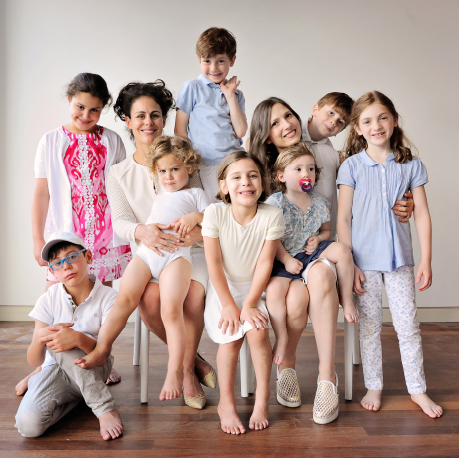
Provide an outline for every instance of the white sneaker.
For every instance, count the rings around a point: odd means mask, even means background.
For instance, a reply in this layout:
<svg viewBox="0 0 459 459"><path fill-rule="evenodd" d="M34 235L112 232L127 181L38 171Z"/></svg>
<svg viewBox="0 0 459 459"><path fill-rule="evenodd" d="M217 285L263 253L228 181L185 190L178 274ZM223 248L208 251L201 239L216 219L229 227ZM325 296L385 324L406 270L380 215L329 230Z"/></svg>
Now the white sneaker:
<svg viewBox="0 0 459 459"><path fill-rule="evenodd" d="M338 417L339 409L338 382L338 378L335 373L336 381L336 386L330 381L320 381L318 376L318 386L314 402L313 417L314 422L320 424L326 424L332 422Z"/></svg>

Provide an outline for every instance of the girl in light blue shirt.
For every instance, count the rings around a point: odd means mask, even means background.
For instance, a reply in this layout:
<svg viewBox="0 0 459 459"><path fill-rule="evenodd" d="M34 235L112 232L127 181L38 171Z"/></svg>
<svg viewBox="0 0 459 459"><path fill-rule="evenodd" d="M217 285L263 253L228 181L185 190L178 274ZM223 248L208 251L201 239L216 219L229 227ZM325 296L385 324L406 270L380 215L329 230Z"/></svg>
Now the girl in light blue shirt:
<svg viewBox="0 0 459 459"><path fill-rule="evenodd" d="M406 383L413 402L417 403L427 415L434 418L442 416L442 409L427 396L421 340L415 300L415 283L413 254L409 221L400 223L391 210L396 200L401 199L406 191L412 190L415 205L414 216L422 257L416 276L417 284L424 278L419 290L423 291L430 287L432 281L431 258L431 223L424 186L428 181L426 168L419 159L415 158L411 150L412 146L398 123L398 114L392 102L384 94L374 91L365 94L355 102L351 116L349 135L344 149L348 158L341 166L338 174L339 198L337 231L339 240L349 246L353 252L355 265L354 291L358 296L357 304L360 321L360 340L365 383L368 392L361 402L365 409L376 411L380 408L383 383L380 334L382 323L382 284L384 283L388 297L394 325L398 335Z"/></svg>

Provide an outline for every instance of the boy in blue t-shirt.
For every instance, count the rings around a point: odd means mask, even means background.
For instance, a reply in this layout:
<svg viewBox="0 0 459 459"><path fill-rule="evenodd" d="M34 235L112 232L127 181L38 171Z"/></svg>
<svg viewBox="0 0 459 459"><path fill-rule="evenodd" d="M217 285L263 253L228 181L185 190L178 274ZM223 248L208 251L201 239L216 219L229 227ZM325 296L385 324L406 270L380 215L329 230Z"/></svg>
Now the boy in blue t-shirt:
<svg viewBox="0 0 459 459"><path fill-rule="evenodd" d="M177 101L177 111L175 127L175 134L189 137L194 147L200 151L203 164L200 168L200 176L205 191L211 202L217 202L215 197L219 190L217 176L218 168L225 156L235 151L243 150L241 138L246 134L248 128L245 113L245 100L242 92L238 88L240 83L235 75L227 81L226 78L236 59L236 41L233 35L227 29L212 27L203 32L198 39L196 46L196 52L200 61L201 73L198 78L185 82L180 90Z"/></svg>

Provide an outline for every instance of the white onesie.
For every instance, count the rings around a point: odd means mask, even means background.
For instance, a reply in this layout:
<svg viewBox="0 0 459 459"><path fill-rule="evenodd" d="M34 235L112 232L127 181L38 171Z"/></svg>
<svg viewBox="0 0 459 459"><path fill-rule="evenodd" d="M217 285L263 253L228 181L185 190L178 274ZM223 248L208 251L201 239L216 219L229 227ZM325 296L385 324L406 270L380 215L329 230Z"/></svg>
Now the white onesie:
<svg viewBox="0 0 459 459"><path fill-rule="evenodd" d="M153 223L158 224L167 224L171 223L176 219L193 212L202 212L210 203L203 189L196 188L192 188L173 192L163 192L157 195L146 223L146 225ZM163 251L163 257L159 256L147 247L141 244L137 253L145 262L150 269L151 273L154 278L158 279L163 269L174 260L181 257L187 260L192 264L191 247L180 247L173 253ZM164 233L175 233L171 230L163 230Z"/></svg>

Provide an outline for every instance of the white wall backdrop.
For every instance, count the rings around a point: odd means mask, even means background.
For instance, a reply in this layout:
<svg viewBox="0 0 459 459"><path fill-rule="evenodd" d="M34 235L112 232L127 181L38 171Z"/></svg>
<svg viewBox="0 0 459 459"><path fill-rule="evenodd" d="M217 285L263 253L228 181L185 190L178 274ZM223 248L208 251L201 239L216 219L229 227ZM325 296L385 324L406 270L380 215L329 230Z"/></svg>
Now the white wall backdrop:
<svg viewBox="0 0 459 459"><path fill-rule="evenodd" d="M369 90L378 89L391 97L404 121L404 128L417 147L429 173L428 195L434 228L433 288L417 296L420 307L459 306L457 293L459 246L457 234L459 220L456 187L459 162L457 143L458 74L459 2L455 0L387 0L383 1L357 0L319 2L315 0L272 1L202 1L102 0L79 2L64 0L1 0L0 5L0 102L1 106L0 141L1 165L0 169L2 261L0 271L0 306L32 305L44 289L45 270L36 264L32 251L30 208L34 179L33 168L35 152L39 139L45 132L68 122L68 107L63 95L65 85L79 72L91 72L103 75L115 97L122 86L131 81L152 81L161 77L176 96L183 81L199 76L200 71L194 49L199 33L211 26L225 27L235 34L239 47L233 73L241 79L249 122L255 106L266 97L277 96L286 99L302 117L307 117L314 103L327 92L342 91L356 98ZM115 121L112 109L101 118L101 124L115 130L123 137L129 154L134 151L122 123ZM332 140L338 149L343 144L345 133ZM413 230L416 260L420 258L417 241ZM165 132L172 133L174 120L170 118Z"/></svg>

